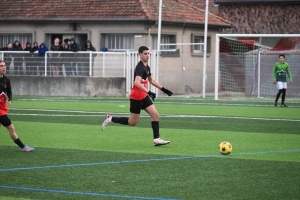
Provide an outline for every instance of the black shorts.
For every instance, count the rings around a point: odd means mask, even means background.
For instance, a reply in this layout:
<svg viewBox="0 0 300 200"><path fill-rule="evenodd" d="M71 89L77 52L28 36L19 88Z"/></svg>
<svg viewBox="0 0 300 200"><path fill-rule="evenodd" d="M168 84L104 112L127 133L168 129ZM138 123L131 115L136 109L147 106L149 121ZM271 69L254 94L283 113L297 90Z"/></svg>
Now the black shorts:
<svg viewBox="0 0 300 200"><path fill-rule="evenodd" d="M140 100L138 100L130 99L130 112L136 114L140 114L141 110L146 108L152 105L153 104L149 96L147 95L144 99Z"/></svg>
<svg viewBox="0 0 300 200"><path fill-rule="evenodd" d="M7 115L3 115L1 116L0 117L0 124L1 124L5 127L7 127L11 125L12 124L10 119L9 119Z"/></svg>

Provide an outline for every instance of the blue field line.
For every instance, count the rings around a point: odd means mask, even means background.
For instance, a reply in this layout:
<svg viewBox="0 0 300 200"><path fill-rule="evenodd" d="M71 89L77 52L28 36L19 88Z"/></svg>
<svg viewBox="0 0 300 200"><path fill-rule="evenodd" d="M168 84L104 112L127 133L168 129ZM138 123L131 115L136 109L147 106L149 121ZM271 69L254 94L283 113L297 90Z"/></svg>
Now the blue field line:
<svg viewBox="0 0 300 200"><path fill-rule="evenodd" d="M212 155L194 156L181 156L177 157L161 158L155 158L140 160L123 160L119 161L103 162L81 163L83 164L65 164L61 165L45 166L38 166L19 168L6 168L0 169L0 174L1 172L14 171L30 170L41 169L51 169L55 168L72 167L83 167L97 165L110 165L114 164L135 163L149 162L156 161L167 161L174 160L193 159L206 158L217 157L224 157L223 155L219 154L210 154ZM296 149L292 150L275 150L260 152L244 152L227 155L232 156L251 155L267 154L274 153L283 153L296 152L300 152L300 149Z"/></svg>
<svg viewBox="0 0 300 200"><path fill-rule="evenodd" d="M21 168L8 168L0 169L0 174L1 172L10 171L18 171L25 170L44 169L54 168L71 167L92 166L95 165L108 165L115 164L132 163L147 162L158 161L177 160L187 159L196 158L208 158L214 156L218 156L216 155L207 155L205 156L185 156L179 157L161 158L154 158L142 160L124 160L120 161L102 162L85 163L81 164L67 164L51 166L37 166Z"/></svg>
<svg viewBox="0 0 300 200"><path fill-rule="evenodd" d="M300 152L300 149L294 149L292 150L274 150L262 152L240 152L242 153L232 154L233 155L237 155L235 156L242 155L255 155L255 154L257 155L262 154L277 153L285 153L296 152Z"/></svg>
<svg viewBox="0 0 300 200"><path fill-rule="evenodd" d="M15 186L6 186L0 185L0 189L13 189L27 191L45 192L52 193L58 193L70 195L84 195L102 197L112 197L117 198L134 199L138 199L157 200L178 200L180 199L166 198L159 198L140 196L129 196L113 194L105 194L89 192L75 192L63 190L57 190L38 188L31 188Z"/></svg>

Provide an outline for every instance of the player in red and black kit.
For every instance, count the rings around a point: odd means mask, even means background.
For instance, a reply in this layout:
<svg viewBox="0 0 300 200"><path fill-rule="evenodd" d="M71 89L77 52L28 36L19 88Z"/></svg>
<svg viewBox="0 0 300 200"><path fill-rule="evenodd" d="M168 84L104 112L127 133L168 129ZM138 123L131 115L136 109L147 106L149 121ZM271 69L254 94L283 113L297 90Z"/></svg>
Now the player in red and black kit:
<svg viewBox="0 0 300 200"><path fill-rule="evenodd" d="M2 125L8 129L11 139L25 152L30 152L34 151L34 148L29 147L23 144L16 133L13 125L7 115L9 111L7 106L9 106L12 102L12 94L10 80L4 75L6 71L6 65L4 61L0 59L0 125Z"/></svg>
<svg viewBox="0 0 300 200"><path fill-rule="evenodd" d="M151 75L150 68L148 65L149 55L149 50L146 46L141 46L138 51L141 61L137 65L134 72L134 85L131 91L130 96L130 110L131 116L130 118L124 117L113 117L107 114L102 125L102 130L104 130L107 125L111 122L117 123L125 125L135 126L139 122L140 113L142 109L146 111L150 116L152 120L151 125L152 125L154 140L154 146L165 145L170 143L170 141L166 141L160 138L159 129L159 114L155 107L150 98L154 101L156 94L152 92L148 89L148 83L149 83L156 87L160 89L170 97L173 93L167 89L163 87L157 82L153 79Z"/></svg>

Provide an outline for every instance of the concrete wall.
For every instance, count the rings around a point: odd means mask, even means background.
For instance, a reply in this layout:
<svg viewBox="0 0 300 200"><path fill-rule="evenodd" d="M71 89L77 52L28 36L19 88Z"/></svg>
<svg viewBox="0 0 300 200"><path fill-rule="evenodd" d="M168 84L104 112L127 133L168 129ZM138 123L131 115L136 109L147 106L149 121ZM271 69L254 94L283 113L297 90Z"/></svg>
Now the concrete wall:
<svg viewBox="0 0 300 200"><path fill-rule="evenodd" d="M9 76L11 82L13 95L26 95L49 96L126 96L126 82L125 78L101 78L79 77L43 77L21 76Z"/></svg>

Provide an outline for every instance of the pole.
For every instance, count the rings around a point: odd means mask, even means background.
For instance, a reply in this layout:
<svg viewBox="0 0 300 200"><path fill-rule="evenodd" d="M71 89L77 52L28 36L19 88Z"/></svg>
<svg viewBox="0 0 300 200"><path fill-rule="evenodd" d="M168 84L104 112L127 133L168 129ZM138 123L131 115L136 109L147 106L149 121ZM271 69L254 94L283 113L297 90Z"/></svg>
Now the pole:
<svg viewBox="0 0 300 200"><path fill-rule="evenodd" d="M216 37L215 50L215 100L218 100L218 96L219 84L219 59L220 55L219 48L219 44L220 38L219 40L219 36L217 33Z"/></svg>
<svg viewBox="0 0 300 200"><path fill-rule="evenodd" d="M260 69L261 65L261 49L262 37L260 37L259 41L259 45L260 45L258 49L258 67L257 71L258 69L258 75L257 73L258 77L258 92L257 97L260 98L260 73L261 67ZM262 26L261 33L262 34L263 34L264 26Z"/></svg>
<svg viewBox="0 0 300 200"><path fill-rule="evenodd" d="M205 15L205 23L204 38L204 42L203 59L203 84L202 93L202 97L205 98L206 88L206 77L207 79L206 70L206 63L207 47L207 34L208 18L208 0L206 0Z"/></svg>
<svg viewBox="0 0 300 200"><path fill-rule="evenodd" d="M48 58L48 54L46 51L45 55L45 59L44 57L45 61L45 71L44 75L46 78L47 74L47 67L48 63L47 62ZM49 70L49 75L50 73L50 72ZM48 68L50 69L50 67Z"/></svg>
<svg viewBox="0 0 300 200"><path fill-rule="evenodd" d="M91 50L89 53L89 76L92 77L92 55L93 55Z"/></svg>
<svg viewBox="0 0 300 200"><path fill-rule="evenodd" d="M158 81L159 77L158 78L159 74L159 67L160 63L159 59L160 57L159 53L160 54L161 38L161 28L162 12L162 0L160 0L159 3L159 13L158 28L157 45L157 57L156 62L157 60L156 66L156 70L157 68L156 73L157 71L156 75L157 75L155 79ZM157 90L156 88L156 92L157 94Z"/></svg>

